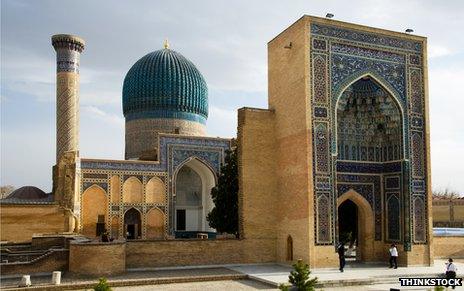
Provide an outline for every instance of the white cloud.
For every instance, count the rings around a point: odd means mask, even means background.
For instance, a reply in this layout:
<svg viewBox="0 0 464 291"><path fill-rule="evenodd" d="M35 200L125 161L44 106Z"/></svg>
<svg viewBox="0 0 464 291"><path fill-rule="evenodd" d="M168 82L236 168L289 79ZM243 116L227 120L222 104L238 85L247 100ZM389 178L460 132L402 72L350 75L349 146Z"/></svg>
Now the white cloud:
<svg viewBox="0 0 464 291"><path fill-rule="evenodd" d="M236 108L244 106L266 107L267 73L267 52L266 43L303 14L324 16L326 12L335 13L335 19L399 31L411 27L417 34L428 36L430 65L430 99L433 185L449 185L464 191L464 182L460 162L464 159L460 153L464 147L463 124L460 119L459 109L464 107L461 89L464 78L462 51L464 40L459 29L449 29L463 26L464 20L461 16L464 2L459 0L449 0L444 6L441 2L415 0L407 1L362 0L350 1L318 1L296 0L289 3L282 1L238 1L223 3L217 1L183 2L166 2L153 8L153 1L140 1L135 5L121 1L117 2L82 0L57 6L54 1L43 0L39 1L2 1L1 98L3 110L21 112L21 102L33 104L30 100L55 103L55 54L50 44L50 36L56 32L74 33L83 37L88 43L81 59L81 155L101 158L122 158L124 143L124 123L121 111L121 90L124 76L134 62L148 52L161 48L166 35L172 40L172 47L194 62L206 78L211 93L208 132L214 136L236 136L237 115ZM33 136L29 131L39 130L26 127L21 132L14 121L2 125L2 142L10 146L2 148L2 154L16 159L2 159L2 169L21 178L20 173L30 157L22 157L24 141L20 136ZM37 156L47 153L55 160L49 149L54 147L53 137L48 145L37 149ZM36 172L43 172L51 164L41 159L41 165L30 165ZM454 64L446 67L447 56L452 56ZM71 15L60 13L63 8L75 12ZM35 123L24 115L23 124ZM45 139L47 135L38 133L36 139ZM433 69L439 63L443 69ZM10 135L17 130L21 135Z"/></svg>
<svg viewBox="0 0 464 291"><path fill-rule="evenodd" d="M124 125L124 120L122 116L106 112L100 109L95 106L82 106L83 116L86 117L92 117L105 122L105 123L122 128Z"/></svg>
<svg viewBox="0 0 464 291"><path fill-rule="evenodd" d="M209 136L230 137L236 137L237 123L237 111L234 109L226 109L215 106L209 106L208 131Z"/></svg>
<svg viewBox="0 0 464 291"><path fill-rule="evenodd" d="M431 136L432 182L433 189L443 189L447 187L464 192L464 180L456 177L464 177L464 169L461 162L464 161L464 153L462 150L464 147L464 125L462 122L462 115L457 112L460 108L464 108L464 100L459 86L455 86L455 84L460 84L464 78L464 69L456 67L448 67L445 69L434 69L430 70L429 75L430 116Z"/></svg>
<svg viewBox="0 0 464 291"><path fill-rule="evenodd" d="M440 45L434 45L430 44L428 47L428 51L427 51L429 59L430 58L436 58L451 55L453 52L447 47Z"/></svg>

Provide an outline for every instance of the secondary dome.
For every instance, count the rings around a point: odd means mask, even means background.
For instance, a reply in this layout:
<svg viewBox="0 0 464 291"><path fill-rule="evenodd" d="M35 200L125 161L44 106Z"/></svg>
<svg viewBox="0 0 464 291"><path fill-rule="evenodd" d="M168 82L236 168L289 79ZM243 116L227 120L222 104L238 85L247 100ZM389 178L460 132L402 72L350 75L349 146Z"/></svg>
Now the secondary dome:
<svg viewBox="0 0 464 291"><path fill-rule="evenodd" d="M33 186L24 186L20 188L13 191L8 197L9 198L22 199L42 199L48 197L48 196L45 192L38 188Z"/></svg>
<svg viewBox="0 0 464 291"><path fill-rule="evenodd" d="M123 89L123 111L126 121L138 119L151 118L166 118L188 120L205 124L208 114L208 92L206 83L203 77L194 64L179 53L166 47L166 48L149 53L137 61L128 72L124 80Z"/></svg>

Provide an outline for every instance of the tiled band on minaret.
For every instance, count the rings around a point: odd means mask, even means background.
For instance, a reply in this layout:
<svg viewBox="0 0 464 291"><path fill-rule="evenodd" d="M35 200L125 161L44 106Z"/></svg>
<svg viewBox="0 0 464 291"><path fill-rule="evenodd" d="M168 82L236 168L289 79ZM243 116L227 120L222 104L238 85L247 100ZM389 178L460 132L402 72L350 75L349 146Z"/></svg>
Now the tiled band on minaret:
<svg viewBox="0 0 464 291"><path fill-rule="evenodd" d="M56 113L57 117L56 150L56 156L57 164L64 153L70 151L77 151L79 147L79 64L80 54L83 50L85 44L84 40L76 36L64 34L59 34L52 37L52 44L55 49L57 58L57 66Z"/></svg>

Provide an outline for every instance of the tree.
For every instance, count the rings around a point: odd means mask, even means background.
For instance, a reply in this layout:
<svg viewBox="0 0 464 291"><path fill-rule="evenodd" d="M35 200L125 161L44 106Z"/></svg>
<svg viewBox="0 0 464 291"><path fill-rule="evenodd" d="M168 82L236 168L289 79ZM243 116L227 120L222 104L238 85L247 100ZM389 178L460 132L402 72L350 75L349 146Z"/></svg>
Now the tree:
<svg viewBox="0 0 464 291"><path fill-rule="evenodd" d="M7 198L9 194L15 190L15 187L11 185L3 185L5 186L0 186L0 199Z"/></svg>
<svg viewBox="0 0 464 291"><path fill-rule="evenodd" d="M291 283L293 288L296 287L298 291L315 291L315 286L317 282L317 277L310 279L309 276L311 272L308 264L304 264L302 260L298 260L293 266L294 270L290 272L289 279L289 283ZM280 290L292 290L289 285L281 284L279 287Z"/></svg>
<svg viewBox="0 0 464 291"><path fill-rule="evenodd" d="M229 233L238 236L238 178L237 155L236 149L226 151L225 162L221 168L221 172L219 176L217 185L211 189L211 195L215 206L207 216L207 220L210 226L221 233Z"/></svg>
<svg viewBox="0 0 464 291"><path fill-rule="evenodd" d="M440 190L433 190L432 193L433 199L457 199L461 197L461 195L456 191L452 190L448 188L443 189L445 190L438 189Z"/></svg>

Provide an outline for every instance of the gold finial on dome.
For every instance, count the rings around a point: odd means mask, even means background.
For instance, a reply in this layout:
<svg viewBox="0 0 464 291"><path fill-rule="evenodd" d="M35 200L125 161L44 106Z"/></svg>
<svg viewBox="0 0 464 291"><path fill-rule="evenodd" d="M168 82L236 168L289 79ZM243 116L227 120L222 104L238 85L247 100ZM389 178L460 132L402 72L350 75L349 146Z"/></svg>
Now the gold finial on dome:
<svg viewBox="0 0 464 291"><path fill-rule="evenodd" d="M169 43L168 39L166 38L164 42L164 47L165 49L169 49L170 44Z"/></svg>

